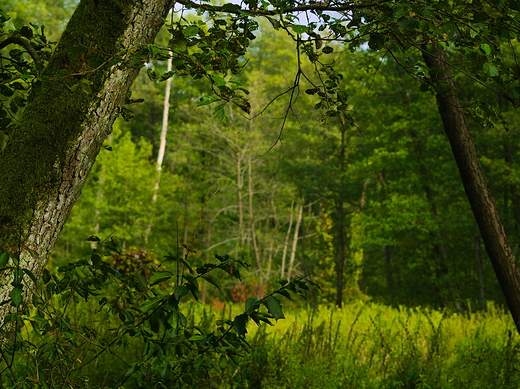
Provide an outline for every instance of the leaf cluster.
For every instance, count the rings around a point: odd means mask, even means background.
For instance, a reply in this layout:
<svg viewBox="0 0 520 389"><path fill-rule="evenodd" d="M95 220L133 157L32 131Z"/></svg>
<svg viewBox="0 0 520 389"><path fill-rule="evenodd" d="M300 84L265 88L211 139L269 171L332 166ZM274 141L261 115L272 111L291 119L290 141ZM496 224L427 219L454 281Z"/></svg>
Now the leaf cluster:
<svg viewBox="0 0 520 389"><path fill-rule="evenodd" d="M50 58L52 43L47 40L44 27L33 24L25 25L23 21L18 19L14 21L15 29L6 31L5 24L9 19L0 8L0 128L7 134L11 131L16 123L17 112L26 105L29 93L36 81L45 63Z"/></svg>
<svg viewBox="0 0 520 389"><path fill-rule="evenodd" d="M18 387L34 380L45 387L54 387L66 383L74 387L91 387L85 376L90 364L97 365L103 356L108 354L120 362L121 370L116 379L118 385L129 384L138 386L179 388L192 385L202 377L207 377L237 362L239 357L251 347L245 339L249 317L257 324L263 322L272 325L271 319L285 318L279 296L291 299L291 294L303 295L313 283L297 276L293 281L278 280L279 287L261 300L249 299L246 303L245 312L230 320L217 320L214 329L206 329L191 321L184 312L189 296L199 300L200 281L205 281L220 289L221 283L216 271L225 273L240 280L239 268L247 268L246 263L226 255L215 255L216 261L194 266L187 257L168 255L159 266L152 266L147 278L139 271L123 274L108 262L114 252L121 256L122 251L114 237L103 242L93 235L88 240L98 245L89 258L70 263L59 268L56 275L45 270L41 281L36 279L32 272L21 267L16 254L4 252L0 254L1 270L11 275L13 288L10 297L3 304L10 304L15 308L0 328L4 341L0 354L0 365L3 387ZM74 315L75 307L91 306L94 310L94 317L80 319ZM24 293L25 277L29 277L35 286L31 294ZM166 270L173 265L175 271Z"/></svg>

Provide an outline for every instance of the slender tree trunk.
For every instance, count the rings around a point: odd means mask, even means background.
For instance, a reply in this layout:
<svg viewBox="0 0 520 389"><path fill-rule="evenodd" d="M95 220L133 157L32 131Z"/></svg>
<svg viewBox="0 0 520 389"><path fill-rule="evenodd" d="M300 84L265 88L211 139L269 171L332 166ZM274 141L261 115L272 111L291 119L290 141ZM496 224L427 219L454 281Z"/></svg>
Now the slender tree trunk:
<svg viewBox="0 0 520 389"><path fill-rule="evenodd" d="M280 277L283 278L285 273L285 267L287 251L289 245L290 233L292 228L293 220L293 216L294 200L291 204L290 218L289 225L286 236L285 238L283 251L282 256L281 270Z"/></svg>
<svg viewBox="0 0 520 389"><path fill-rule="evenodd" d="M169 119L169 110L170 106L169 102L171 91L171 83L172 79L171 77L166 80L165 91L163 106L163 114L159 148L156 164L156 168L157 172L153 190L152 200L152 204L156 204L160 184L162 168L165 153L167 132ZM151 220L147 227L145 235L145 241L147 244L152 227L152 223ZM172 57L170 56L167 61L167 72L172 71Z"/></svg>
<svg viewBox="0 0 520 389"><path fill-rule="evenodd" d="M5 149L0 154L0 228L3 250L20 252L20 266L29 269L38 277L41 273L89 173L104 140L110 132L121 105L125 103L131 85L139 71L138 67L125 65L143 47L153 42L171 6L170 0L110 1L82 0L72 16L48 65L41 74L41 88L32 94L15 130L10 135ZM0 288L0 301L6 301L10 293L10 275L4 275L4 287ZM71 54L69 48L81 44L87 51L80 54ZM10 304L4 304L0 309L0 321L9 312ZM92 63L90 54L104 61L101 65Z"/></svg>
<svg viewBox="0 0 520 389"><path fill-rule="evenodd" d="M243 182L242 165L241 163L242 157L239 150L237 153L237 168L236 172L237 176L237 185L238 219L239 217L238 224L239 222L238 229L238 236L241 238L238 242L240 247L238 248L241 249L245 244L244 222L243 191Z"/></svg>
<svg viewBox="0 0 520 389"><path fill-rule="evenodd" d="M345 220L344 222L345 214L345 195L343 178L345 170L345 154L346 142L345 137L346 127L340 128L341 134L341 139L339 160L340 186L336 205L337 207L337 242L338 246L336 268L336 304L338 307L342 307L343 301L343 293L345 274L346 251L345 232Z"/></svg>
<svg viewBox="0 0 520 389"><path fill-rule="evenodd" d="M189 242L188 229L189 211L191 187L191 177L190 160L188 157L188 169L187 176L185 184L185 195L184 206L183 229L183 236L182 241L184 246L183 251L183 258L188 254L186 247L187 245L191 250L194 247L189 247Z"/></svg>
<svg viewBox="0 0 520 389"><path fill-rule="evenodd" d="M520 273L513 253L497 211L495 203L488 186L475 147L465 120L461 104L455 92L455 86L448 62L446 54L439 44L435 43L432 50L423 50L424 61L431 70L432 81L447 84L450 90L446 92L440 92L436 95L439 112L443 122L444 128L452 149L466 193L482 237L486 250L491 261L497 278L518 331L520 334Z"/></svg>
<svg viewBox="0 0 520 389"><path fill-rule="evenodd" d="M336 272L336 304L338 307L342 307L343 300L343 296L345 265L345 248L344 225L344 204L342 200L340 200L337 209L338 224L337 227L338 240Z"/></svg>
<svg viewBox="0 0 520 389"><path fill-rule="evenodd" d="M298 216L293 236L293 239L291 253L288 268L288 273L287 278L290 280L293 271L295 259L296 258L297 242L298 244L300 226L303 218L303 214L304 200L302 197L302 202L299 208Z"/></svg>
<svg viewBox="0 0 520 389"><path fill-rule="evenodd" d="M248 181L249 203L249 224L253 246L254 253L257 266L260 276L260 281L263 282L263 263L258 245L256 230L255 222L254 209L254 190L252 174L252 168L251 153L249 150L248 163Z"/></svg>

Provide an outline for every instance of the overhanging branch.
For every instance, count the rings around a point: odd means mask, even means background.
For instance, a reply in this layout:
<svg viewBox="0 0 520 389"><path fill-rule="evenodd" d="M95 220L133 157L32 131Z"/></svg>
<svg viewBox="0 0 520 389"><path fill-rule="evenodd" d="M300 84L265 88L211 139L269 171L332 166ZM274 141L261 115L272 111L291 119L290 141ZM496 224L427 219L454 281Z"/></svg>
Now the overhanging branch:
<svg viewBox="0 0 520 389"><path fill-rule="evenodd" d="M310 11L320 11L339 12L352 11L358 9L362 9L377 6L388 1L386 0L378 0L370 2L358 3L349 3L342 5L335 6L328 3L319 2L291 7L281 8L277 10L247 9L241 8L237 5L233 4L227 4L223 6L216 6L208 4L197 3L190 0L177 0L176 2L190 8L194 8L201 9L206 11L227 13L239 15L264 16L269 16L299 12Z"/></svg>
<svg viewBox="0 0 520 389"><path fill-rule="evenodd" d="M38 70L38 71L42 71L44 67L43 63L40 58L40 57L31 43L31 42L21 37L12 35L7 38L0 43L0 50L6 47L11 44L16 44L25 48L26 50L32 58Z"/></svg>

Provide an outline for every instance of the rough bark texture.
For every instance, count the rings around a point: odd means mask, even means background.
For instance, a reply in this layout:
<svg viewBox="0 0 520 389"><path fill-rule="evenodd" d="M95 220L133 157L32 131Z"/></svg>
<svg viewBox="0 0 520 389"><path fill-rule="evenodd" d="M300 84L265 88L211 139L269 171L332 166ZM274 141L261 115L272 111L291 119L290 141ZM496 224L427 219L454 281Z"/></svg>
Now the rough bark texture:
<svg viewBox="0 0 520 389"><path fill-rule="evenodd" d="M513 253L497 211L495 203L488 186L473 142L466 123L460 102L455 92L455 86L446 55L440 45L434 44L423 51L424 60L431 71L432 81L443 89L436 95L439 112L457 164L465 190L478 226L486 249L518 331L520 334L520 273Z"/></svg>
<svg viewBox="0 0 520 389"><path fill-rule="evenodd" d="M171 0L82 0L73 15L48 65L42 74L42 81L32 95L15 131L10 135L5 149L0 155L0 234L3 250L21 252L21 266L30 269L36 276L40 274L71 210L79 195L104 140L109 133L141 65L135 54L145 52L147 44L153 42L171 5ZM10 286L0 287L0 302L7 298ZM9 276L4 274L2 285L9 285ZM5 316L8 305L3 305L0 320Z"/></svg>

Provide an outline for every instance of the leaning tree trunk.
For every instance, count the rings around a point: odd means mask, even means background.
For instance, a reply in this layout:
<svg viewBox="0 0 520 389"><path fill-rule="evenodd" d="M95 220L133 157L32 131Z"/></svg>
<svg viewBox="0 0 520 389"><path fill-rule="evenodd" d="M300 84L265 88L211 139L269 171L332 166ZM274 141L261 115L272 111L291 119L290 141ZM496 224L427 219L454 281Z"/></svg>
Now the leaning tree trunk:
<svg viewBox="0 0 520 389"><path fill-rule="evenodd" d="M446 54L439 44L433 44L433 50L423 50L423 57L427 65L431 70L432 81L444 83L449 87L447 92L439 92L436 96L439 112L456 161L463 184L485 246L518 332L520 333L520 273L513 253L497 211L497 208L486 181L484 173L466 123L461 105L455 91L455 86Z"/></svg>
<svg viewBox="0 0 520 389"><path fill-rule="evenodd" d="M153 42L170 8L171 0L82 0L70 20L62 37L32 94L15 130L9 136L5 150L0 155L0 238L3 251L20 252L20 265L39 276L81 190L104 140L109 133L122 105L128 97L129 89L146 57L147 44ZM10 290L10 277L4 274L0 288L0 302L7 301ZM0 323L5 316L10 305L5 303L0 309Z"/></svg>

